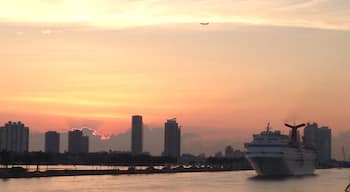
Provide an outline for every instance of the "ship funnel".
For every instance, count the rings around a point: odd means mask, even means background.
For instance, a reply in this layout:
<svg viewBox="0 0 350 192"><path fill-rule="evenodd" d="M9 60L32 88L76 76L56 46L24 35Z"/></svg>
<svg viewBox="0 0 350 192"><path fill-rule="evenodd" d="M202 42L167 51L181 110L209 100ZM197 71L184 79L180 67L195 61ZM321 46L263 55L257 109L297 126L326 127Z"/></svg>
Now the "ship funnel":
<svg viewBox="0 0 350 192"><path fill-rule="evenodd" d="M285 126L290 128L292 129L291 136L291 143L293 144L297 144L298 142L298 138L297 129L303 127L307 125L303 123L303 124L296 125L292 125L285 123Z"/></svg>

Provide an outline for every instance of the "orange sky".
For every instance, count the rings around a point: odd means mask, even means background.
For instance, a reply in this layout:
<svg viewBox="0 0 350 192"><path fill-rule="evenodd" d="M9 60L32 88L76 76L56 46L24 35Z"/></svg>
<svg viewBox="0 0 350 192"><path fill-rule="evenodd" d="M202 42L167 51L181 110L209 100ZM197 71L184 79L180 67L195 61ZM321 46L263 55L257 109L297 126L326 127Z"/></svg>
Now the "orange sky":
<svg viewBox="0 0 350 192"><path fill-rule="evenodd" d="M269 120L273 127L280 128L284 121L316 121L323 125L331 126L337 132L349 129L348 124L350 104L349 72L350 24L342 21L349 17L340 5L342 1L333 4L328 1L313 1L297 4L287 1L271 3L250 0L245 3L238 1L243 6L231 8L238 14L233 14L224 6L210 6L210 1L192 1L185 7L183 1L163 3L154 0L152 5L143 0L133 4L127 1L119 1L121 8L117 9L113 1L101 3L94 1L78 6L70 1L51 3L40 3L36 11L29 11L26 7L26 2L16 3L2 3L0 10L0 86L2 90L0 101L0 122L20 120L29 125L33 131L58 130L62 131L75 127L88 126L98 129L103 134L119 133L129 129L131 114L142 114L146 124L152 127L161 127L167 118L177 117L186 131L221 130L218 134L202 132L203 138L220 137L236 139L242 135L246 137L263 128ZM203 27L197 23L202 18L213 23ZM311 7L317 10L312 15L305 10ZM19 4L17 15L10 12ZM203 8L201 12L194 8L196 6ZM224 4L230 5L229 1L222 0ZM253 10L265 8L265 12ZM322 10L328 17L321 15ZM349 6L345 1L343 7Z"/></svg>

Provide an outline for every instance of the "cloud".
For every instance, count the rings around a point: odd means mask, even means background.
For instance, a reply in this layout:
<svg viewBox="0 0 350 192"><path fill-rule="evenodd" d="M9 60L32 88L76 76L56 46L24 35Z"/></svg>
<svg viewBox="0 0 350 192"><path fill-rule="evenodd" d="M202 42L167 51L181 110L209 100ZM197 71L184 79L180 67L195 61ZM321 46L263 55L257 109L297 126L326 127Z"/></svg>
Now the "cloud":
<svg viewBox="0 0 350 192"><path fill-rule="evenodd" d="M22 36L24 33L21 31L17 31L19 32L16 32L17 37L18 36Z"/></svg>
<svg viewBox="0 0 350 192"><path fill-rule="evenodd" d="M51 35L52 33L52 31L48 29L44 30L42 30L41 33L45 35Z"/></svg>
<svg viewBox="0 0 350 192"><path fill-rule="evenodd" d="M272 1L250 0L220 0L216 1L206 0L198 0L186 1L182 0L168 1L153 0L149 1L143 0L120 0L64 1L59 0L47 1L29 0L31 1L12 1L0 3L0 17L7 21L23 22L62 23L82 23L95 27L118 28L163 24L186 23L197 23L203 21L208 21L216 23L241 23L263 25L302 27L342 30L350 30L350 25L348 22L350 18L349 8L350 4L349 0L280 0ZM16 13L12 12L16 9ZM36 5L33 11L34 4Z"/></svg>
<svg viewBox="0 0 350 192"><path fill-rule="evenodd" d="M69 127L71 127L71 129L78 129L82 130L83 128L87 128L95 131L101 127L102 123L102 121L90 119L67 119L67 124L68 122Z"/></svg>
<svg viewBox="0 0 350 192"><path fill-rule="evenodd" d="M60 29L61 30L56 29L58 30L52 29L43 29L42 31L41 29L41 34L46 35L50 35L64 32L64 30ZM62 26L61 28L63 28Z"/></svg>

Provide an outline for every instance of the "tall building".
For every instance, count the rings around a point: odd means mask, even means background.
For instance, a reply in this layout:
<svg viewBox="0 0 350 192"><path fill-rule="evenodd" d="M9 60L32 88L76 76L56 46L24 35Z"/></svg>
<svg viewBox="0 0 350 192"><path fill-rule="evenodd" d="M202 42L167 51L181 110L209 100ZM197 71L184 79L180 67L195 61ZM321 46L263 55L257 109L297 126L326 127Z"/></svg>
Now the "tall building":
<svg viewBox="0 0 350 192"><path fill-rule="evenodd" d="M45 152L50 153L59 153L60 140L60 136L58 132L53 131L49 131L45 133Z"/></svg>
<svg viewBox="0 0 350 192"><path fill-rule="evenodd" d="M82 153L89 153L89 137L87 136L82 136L81 139L81 144L80 142L81 146L80 151Z"/></svg>
<svg viewBox="0 0 350 192"><path fill-rule="evenodd" d="M317 146L317 141L318 135L317 137L318 128L318 124L316 123L311 123L313 124L308 123L306 127L304 129L304 134L303 138L304 140L304 144L305 146L314 147L316 148Z"/></svg>
<svg viewBox="0 0 350 192"><path fill-rule="evenodd" d="M228 158L233 158L234 156L234 150L232 146L227 146L225 149L225 157Z"/></svg>
<svg viewBox="0 0 350 192"><path fill-rule="evenodd" d="M81 130L74 130L68 132L68 152L71 153L88 153L89 151L89 140L88 136L83 136L83 134Z"/></svg>
<svg viewBox="0 0 350 192"><path fill-rule="evenodd" d="M216 158L223 158L223 153L220 151L219 151L215 153L214 156Z"/></svg>
<svg viewBox="0 0 350 192"><path fill-rule="evenodd" d="M0 149L1 151L6 150L4 151L21 152L28 152L29 138L29 128L24 125L23 123L19 122L12 122L10 121L7 123L2 127L0 127Z"/></svg>
<svg viewBox="0 0 350 192"><path fill-rule="evenodd" d="M5 148L5 137L3 129L0 127L0 151L3 151Z"/></svg>
<svg viewBox="0 0 350 192"><path fill-rule="evenodd" d="M232 146L227 146L225 149L225 158L234 159L242 158L244 157L244 153L242 151L238 150L234 150Z"/></svg>
<svg viewBox="0 0 350 192"><path fill-rule="evenodd" d="M133 117L132 115L132 121L131 140L131 152L134 154L139 154L143 152L143 123L142 116L138 115L134 115Z"/></svg>
<svg viewBox="0 0 350 192"><path fill-rule="evenodd" d="M306 127L304 129L304 144L307 146L314 147L317 151L318 157L318 161L321 163L325 163L331 160L331 143L332 145L331 138L331 131L332 130L327 127L318 127L317 123L311 123L313 124L308 123Z"/></svg>
<svg viewBox="0 0 350 192"><path fill-rule="evenodd" d="M331 129L330 129L327 127L320 127L318 131L319 141L318 146L319 144L319 154L318 154L320 163L321 162L328 162L332 159L331 148L332 141L331 136Z"/></svg>
<svg viewBox="0 0 350 192"><path fill-rule="evenodd" d="M163 155L165 156L176 157L180 157L181 153L181 130L179 127L178 123L177 123L175 118L173 119L169 119L165 124L164 144L164 150Z"/></svg>

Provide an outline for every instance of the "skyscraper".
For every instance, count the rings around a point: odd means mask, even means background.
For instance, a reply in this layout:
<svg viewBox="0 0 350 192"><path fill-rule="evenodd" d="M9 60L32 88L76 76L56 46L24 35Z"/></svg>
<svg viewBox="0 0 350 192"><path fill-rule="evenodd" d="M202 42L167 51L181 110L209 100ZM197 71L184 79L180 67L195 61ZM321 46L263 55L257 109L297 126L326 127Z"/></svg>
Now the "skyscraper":
<svg viewBox="0 0 350 192"><path fill-rule="evenodd" d="M23 123L19 122L11 122L11 121L7 123L2 127L0 127L0 150L12 151L13 152L26 152L28 151L29 137L29 128L24 125Z"/></svg>
<svg viewBox="0 0 350 192"><path fill-rule="evenodd" d="M172 119L169 119L165 124L164 144L164 150L163 154L164 156L177 157L175 158L180 157L181 151L181 131L177 122L176 123L176 118Z"/></svg>
<svg viewBox="0 0 350 192"><path fill-rule="evenodd" d="M318 161L321 163L325 163L331 160L331 131L332 130L327 127L318 127L317 123L308 124L310 123L308 123L304 130L304 144L307 146L314 147L317 151Z"/></svg>
<svg viewBox="0 0 350 192"><path fill-rule="evenodd" d="M304 144L305 146L314 147L316 148L317 146L317 137L318 127L317 123L311 123L313 124L308 123L306 127L304 129L304 137L303 135L304 140Z"/></svg>
<svg viewBox="0 0 350 192"><path fill-rule="evenodd" d="M0 151L3 151L5 148L5 135L3 130L0 126Z"/></svg>
<svg viewBox="0 0 350 192"><path fill-rule="evenodd" d="M88 153L89 151L89 140L88 136L83 136L83 135L82 131L78 130L68 131L68 152L73 153Z"/></svg>
<svg viewBox="0 0 350 192"><path fill-rule="evenodd" d="M139 154L143 152L143 123L142 116L138 115L134 115L133 117L132 115L132 121L131 140L131 152L134 154Z"/></svg>
<svg viewBox="0 0 350 192"><path fill-rule="evenodd" d="M80 152L83 153L88 153L89 151L89 137L87 136L82 136L81 139L80 148Z"/></svg>
<svg viewBox="0 0 350 192"><path fill-rule="evenodd" d="M321 163L324 162L328 162L330 161L332 157L331 152L331 145L332 141L331 136L331 129L330 129L327 127L320 127L318 131L319 141L319 160Z"/></svg>
<svg viewBox="0 0 350 192"><path fill-rule="evenodd" d="M232 146L227 146L225 149L225 157L228 158L233 158L234 156L234 150Z"/></svg>
<svg viewBox="0 0 350 192"><path fill-rule="evenodd" d="M45 152L50 153L59 153L60 137L59 133L58 133L54 131L49 131L45 133Z"/></svg>

